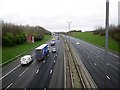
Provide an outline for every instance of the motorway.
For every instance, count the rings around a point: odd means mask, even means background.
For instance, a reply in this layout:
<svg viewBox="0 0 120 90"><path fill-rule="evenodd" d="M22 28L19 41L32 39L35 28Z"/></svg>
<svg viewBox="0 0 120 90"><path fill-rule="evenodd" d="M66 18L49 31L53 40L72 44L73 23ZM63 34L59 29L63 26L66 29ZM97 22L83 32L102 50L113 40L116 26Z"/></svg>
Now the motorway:
<svg viewBox="0 0 120 90"><path fill-rule="evenodd" d="M93 45L79 39L78 39L71 37L65 36L63 35L64 38L68 40L68 42L70 42L69 46L70 44L71 48L72 46L76 48L75 49L77 53L81 59L87 69L95 82L99 89L100 88L120 88L120 76L119 78L120 72L120 58L116 55L110 52L108 52L108 58L106 58L105 51L105 50ZM80 44L78 45L75 43L79 42Z"/></svg>
<svg viewBox="0 0 120 90"><path fill-rule="evenodd" d="M16 60L7 65L3 66L2 71L2 78L1 76L0 80L2 80L2 88L6 90L10 88L24 88L22 89L33 88L64 88L64 53L63 40L60 38L58 41L56 38L56 42L55 46L50 46L50 42L48 42L48 44L50 47L50 53L43 61L39 61L35 60L34 51L34 50L28 53L28 54L33 55L33 62L32 62L28 65L22 66L20 63L20 58L19 58ZM56 53L52 53L51 51L53 47L55 47L57 51Z"/></svg>

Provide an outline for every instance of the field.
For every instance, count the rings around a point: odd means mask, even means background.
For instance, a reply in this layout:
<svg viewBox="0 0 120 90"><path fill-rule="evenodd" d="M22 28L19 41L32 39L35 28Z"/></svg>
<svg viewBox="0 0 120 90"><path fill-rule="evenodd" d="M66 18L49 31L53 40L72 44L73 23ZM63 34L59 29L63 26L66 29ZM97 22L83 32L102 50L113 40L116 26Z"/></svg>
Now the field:
<svg viewBox="0 0 120 90"><path fill-rule="evenodd" d="M81 39L90 43L94 44L103 48L105 47L105 36L95 35L94 36L92 32L73 32L72 31L71 36ZM114 52L120 53L120 48L118 47L120 44L120 42L118 42L110 38L109 39L109 40L108 44L109 42L108 46L109 50L113 51ZM119 44L119 45L118 46L118 44Z"/></svg>
<svg viewBox="0 0 120 90"><path fill-rule="evenodd" d="M27 43L23 44L10 47L4 47L3 45L2 50L2 63L4 63L8 61L9 59L13 58L18 55L22 53L31 49L32 50L33 49L39 45L40 45L48 41L49 39L50 41L51 36L49 35L45 35L43 40L35 42L36 43L29 43L31 44ZM0 63L1 65L1 61Z"/></svg>

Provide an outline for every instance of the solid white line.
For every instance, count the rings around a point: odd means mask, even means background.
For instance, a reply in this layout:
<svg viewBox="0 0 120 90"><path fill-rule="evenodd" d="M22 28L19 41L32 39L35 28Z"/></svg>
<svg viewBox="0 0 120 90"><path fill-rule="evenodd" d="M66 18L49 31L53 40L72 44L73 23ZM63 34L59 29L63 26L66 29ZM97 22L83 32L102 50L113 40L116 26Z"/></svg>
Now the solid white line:
<svg viewBox="0 0 120 90"><path fill-rule="evenodd" d="M45 63L45 60L42 62Z"/></svg>
<svg viewBox="0 0 120 90"><path fill-rule="evenodd" d="M24 70L19 76L20 78L28 69L28 68Z"/></svg>
<svg viewBox="0 0 120 90"><path fill-rule="evenodd" d="M52 72L52 68L50 72L51 74Z"/></svg>
<svg viewBox="0 0 120 90"><path fill-rule="evenodd" d="M40 71L38 70L35 72L38 73Z"/></svg>
<svg viewBox="0 0 120 90"><path fill-rule="evenodd" d="M108 52L109 54L118 58L118 56L110 52Z"/></svg>
<svg viewBox="0 0 120 90"><path fill-rule="evenodd" d="M13 83L9 84L5 90L6 90L11 87Z"/></svg>
<svg viewBox="0 0 120 90"><path fill-rule="evenodd" d="M118 56L110 52L107 52L110 54L118 58ZM106 51L98 47L95 48L97 48L101 50L102 51Z"/></svg>
<svg viewBox="0 0 120 90"><path fill-rule="evenodd" d="M110 77L108 76L107 77L110 81Z"/></svg>
<svg viewBox="0 0 120 90"><path fill-rule="evenodd" d="M16 69L22 64L20 64L14 68L9 72L2 77L0 79L1 80L4 78Z"/></svg>

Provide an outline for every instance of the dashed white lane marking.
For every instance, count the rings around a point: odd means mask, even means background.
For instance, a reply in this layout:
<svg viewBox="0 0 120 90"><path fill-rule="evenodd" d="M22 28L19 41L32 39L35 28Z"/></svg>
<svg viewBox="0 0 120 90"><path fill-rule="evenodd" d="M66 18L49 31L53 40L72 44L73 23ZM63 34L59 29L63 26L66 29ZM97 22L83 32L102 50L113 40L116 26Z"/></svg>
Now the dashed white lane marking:
<svg viewBox="0 0 120 90"><path fill-rule="evenodd" d="M27 68L18 76L20 77L29 69Z"/></svg>
<svg viewBox="0 0 120 90"><path fill-rule="evenodd" d="M42 62L45 63L45 60Z"/></svg>
<svg viewBox="0 0 120 90"><path fill-rule="evenodd" d="M106 64L109 65L109 63Z"/></svg>
<svg viewBox="0 0 120 90"><path fill-rule="evenodd" d="M55 64L55 61L54 62Z"/></svg>
<svg viewBox="0 0 120 90"><path fill-rule="evenodd" d="M107 77L110 81L110 77L108 76Z"/></svg>
<svg viewBox="0 0 120 90"><path fill-rule="evenodd" d="M38 70L35 72L38 73L40 71Z"/></svg>
<svg viewBox="0 0 120 90"><path fill-rule="evenodd" d="M46 90L46 88L43 89Z"/></svg>
<svg viewBox="0 0 120 90"><path fill-rule="evenodd" d="M36 62L34 61L32 64L34 64Z"/></svg>
<svg viewBox="0 0 120 90"><path fill-rule="evenodd" d="M32 57L36 54L34 54L30 56L32 56Z"/></svg>
<svg viewBox="0 0 120 90"><path fill-rule="evenodd" d="M117 64L120 64L118 61Z"/></svg>
<svg viewBox="0 0 120 90"><path fill-rule="evenodd" d="M67 70L69 68L67 65Z"/></svg>
<svg viewBox="0 0 120 90"><path fill-rule="evenodd" d="M26 88L23 89L26 90Z"/></svg>
<svg viewBox="0 0 120 90"><path fill-rule="evenodd" d="M98 64L94 63L95 66Z"/></svg>
<svg viewBox="0 0 120 90"><path fill-rule="evenodd" d="M52 72L52 68L50 71L50 75Z"/></svg>
<svg viewBox="0 0 120 90"><path fill-rule="evenodd" d="M57 55L56 56L57 58Z"/></svg>
<svg viewBox="0 0 120 90"><path fill-rule="evenodd" d="M6 90L11 87L13 83L9 84L5 90Z"/></svg>
<svg viewBox="0 0 120 90"><path fill-rule="evenodd" d="M16 69L22 64L20 64L17 66L9 72L2 77L0 79L1 80L4 78Z"/></svg>

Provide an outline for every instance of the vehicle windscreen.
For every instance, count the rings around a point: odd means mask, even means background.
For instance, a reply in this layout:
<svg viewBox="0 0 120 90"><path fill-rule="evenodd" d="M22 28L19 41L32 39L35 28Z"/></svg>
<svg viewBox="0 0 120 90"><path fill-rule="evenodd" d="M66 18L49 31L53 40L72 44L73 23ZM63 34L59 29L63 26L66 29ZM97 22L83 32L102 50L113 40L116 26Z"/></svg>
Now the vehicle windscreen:
<svg viewBox="0 0 120 90"><path fill-rule="evenodd" d="M35 50L35 55L37 56L41 56L42 54L42 50Z"/></svg>

